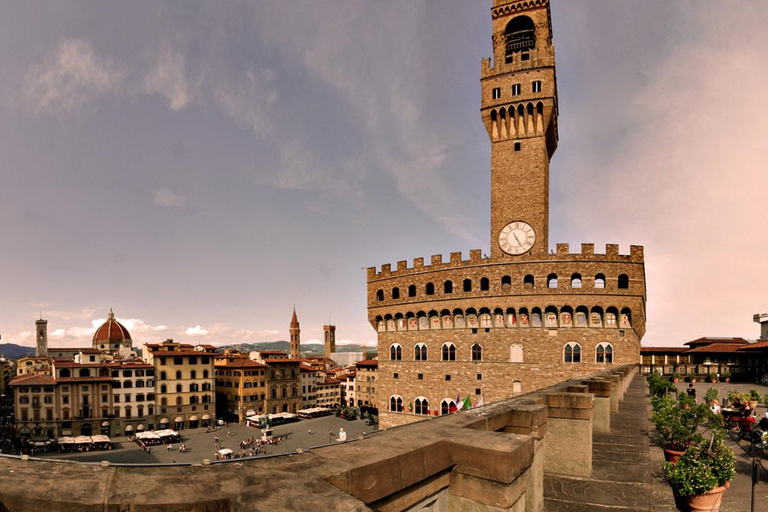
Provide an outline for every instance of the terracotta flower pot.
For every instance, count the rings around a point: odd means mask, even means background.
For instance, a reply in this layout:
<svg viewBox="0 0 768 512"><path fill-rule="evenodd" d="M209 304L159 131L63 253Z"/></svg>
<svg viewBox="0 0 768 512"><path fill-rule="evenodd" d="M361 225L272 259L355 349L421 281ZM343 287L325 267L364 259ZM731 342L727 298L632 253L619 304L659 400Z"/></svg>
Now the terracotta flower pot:
<svg viewBox="0 0 768 512"><path fill-rule="evenodd" d="M673 383L677 383L679 382L679 378L674 378L672 379Z"/></svg>
<svg viewBox="0 0 768 512"><path fill-rule="evenodd" d="M725 377L724 380L724 382L729 383L731 379L730 377Z"/></svg>
<svg viewBox="0 0 768 512"><path fill-rule="evenodd" d="M669 447L669 445L663 445L663 449L666 461L671 463L676 464L680 456L681 456L686 452L674 449Z"/></svg>
<svg viewBox="0 0 768 512"><path fill-rule="evenodd" d="M717 487L701 495L693 495L687 497L687 502L691 512L719 512L723 494L729 486L731 482L727 482L724 486Z"/></svg>

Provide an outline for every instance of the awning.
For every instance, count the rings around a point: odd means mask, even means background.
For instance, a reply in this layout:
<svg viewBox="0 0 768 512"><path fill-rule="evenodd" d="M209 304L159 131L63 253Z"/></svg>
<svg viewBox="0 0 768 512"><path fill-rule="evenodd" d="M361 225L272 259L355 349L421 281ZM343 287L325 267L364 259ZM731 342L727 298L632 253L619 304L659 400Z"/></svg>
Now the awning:
<svg viewBox="0 0 768 512"><path fill-rule="evenodd" d="M132 432L134 430L133 426L129 425L128 424L125 428L125 431L128 432Z"/></svg>
<svg viewBox="0 0 768 512"><path fill-rule="evenodd" d="M176 417L174 421L177 422L183 422L184 420L184 418L180 416Z"/></svg>
<svg viewBox="0 0 768 512"><path fill-rule="evenodd" d="M170 423L170 421L169 419L164 417L164 418L161 419L159 423L162 424L166 424Z"/></svg>
<svg viewBox="0 0 768 512"><path fill-rule="evenodd" d="M194 415L189 418L189 421L197 421L200 419L195 415Z"/></svg>
<svg viewBox="0 0 768 512"><path fill-rule="evenodd" d="M103 421L101 425L102 427L106 427L110 426L110 422L108 421Z"/></svg>
<svg viewBox="0 0 768 512"><path fill-rule="evenodd" d="M246 413L246 416L253 416L257 413L252 409L248 409Z"/></svg>
<svg viewBox="0 0 768 512"><path fill-rule="evenodd" d="M206 414L202 416L202 419L205 420L210 420L211 418L212 417L208 414Z"/></svg>
<svg viewBox="0 0 768 512"><path fill-rule="evenodd" d="M89 444L93 441L92 440L90 436L79 436L74 439L75 444Z"/></svg>
<svg viewBox="0 0 768 512"><path fill-rule="evenodd" d="M222 455L228 455L233 454L233 452L232 450L228 448L225 448L218 451L218 453Z"/></svg>
<svg viewBox="0 0 768 512"><path fill-rule="evenodd" d="M110 438L108 436L102 435L94 435L96 436L92 436L92 441L95 443L107 443L111 442Z"/></svg>
<svg viewBox="0 0 768 512"><path fill-rule="evenodd" d="M145 430L145 426L143 424L139 424L136 428L137 431L143 431Z"/></svg>

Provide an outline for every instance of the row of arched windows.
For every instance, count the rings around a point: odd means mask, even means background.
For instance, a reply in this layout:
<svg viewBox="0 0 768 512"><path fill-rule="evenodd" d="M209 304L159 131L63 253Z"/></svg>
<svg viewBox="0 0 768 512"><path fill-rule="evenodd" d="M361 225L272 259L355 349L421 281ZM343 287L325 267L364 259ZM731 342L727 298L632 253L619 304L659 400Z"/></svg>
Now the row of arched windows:
<svg viewBox="0 0 768 512"><path fill-rule="evenodd" d="M447 280L442 283L442 294L451 294L456 291L467 292L473 292L474 282L468 278L455 286L453 280ZM390 299L410 298L417 297L418 290L416 285L410 285L403 291L398 287L393 287L389 292ZM575 273L570 276L569 283L571 289L582 289L587 282L580 273ZM592 289L606 289L606 276L598 272L591 281ZM551 289L560 287L558 274L552 273L546 277L546 287ZM510 276L504 275L499 282L501 291L505 293L511 291L512 280ZM532 289L536 287L536 279L531 273L523 277L523 289ZM629 276L621 273L617 278L617 289L629 289ZM491 291L491 282L486 276L479 280L479 291ZM436 283L430 282L424 285L424 294L428 296L436 295ZM385 290L379 289L376 293L376 300L380 302L385 300L386 296Z"/></svg>
<svg viewBox="0 0 768 512"><path fill-rule="evenodd" d="M582 352L581 345L575 342L568 342L563 349L563 363L582 363ZM602 342L595 347L595 363L613 363L613 346L607 342ZM456 348L454 343L446 342L441 346L440 361L456 361ZM524 350L521 344L511 344L509 362L518 363L524 363ZM417 343L414 347L414 361L428 361L428 347L423 343ZM390 361L402 361L403 348L398 342L390 345ZM472 361L482 361L482 346L476 343L471 346L470 357Z"/></svg>
<svg viewBox="0 0 768 512"><path fill-rule="evenodd" d="M492 311L488 308L480 308L479 311L473 308L436 311L399 313L376 317L378 332L393 332L448 329L474 329L543 327L548 328L592 327L601 328L631 328L632 313L629 308L618 309L612 306L604 309L598 305L590 309L585 306L572 307L566 306L559 308L549 306L543 309L537 307L531 308L496 308Z"/></svg>
<svg viewBox="0 0 768 512"><path fill-rule="evenodd" d="M194 395L189 397L189 404L204 403L212 403L211 395L203 395L202 397L194 396ZM160 397L161 406L168 406L168 401L167 397ZM175 400L176 405L184 405L183 401L183 397L177 396Z"/></svg>
<svg viewBox="0 0 768 512"><path fill-rule="evenodd" d="M212 389L211 383L207 382L202 384L202 386L198 383L190 383L188 386L188 392L197 392L201 390L204 391L211 391ZM175 389L175 393L180 393L184 392L182 384L176 384ZM166 384L162 384L160 387L160 393L168 393L168 388Z"/></svg>
<svg viewBox="0 0 768 512"><path fill-rule="evenodd" d="M441 361L456 361L456 345L450 342L445 342L441 348ZM427 345L423 343L417 343L414 347L414 361L428 361L428 352ZM402 360L402 346L398 343L393 343L390 347L390 360L397 361ZM482 361L482 346L476 343L471 346L470 355L472 361Z"/></svg>

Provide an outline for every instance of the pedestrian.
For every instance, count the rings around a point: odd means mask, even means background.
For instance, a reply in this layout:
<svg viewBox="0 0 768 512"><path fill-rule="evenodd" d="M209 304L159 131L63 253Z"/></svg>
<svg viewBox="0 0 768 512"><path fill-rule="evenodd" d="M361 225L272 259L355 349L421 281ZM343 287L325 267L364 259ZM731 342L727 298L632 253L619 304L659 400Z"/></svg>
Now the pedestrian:
<svg viewBox="0 0 768 512"><path fill-rule="evenodd" d="M696 399L696 390L694 387L693 383L690 383L688 388L686 391L688 396L694 399L694 402Z"/></svg>
<svg viewBox="0 0 768 512"><path fill-rule="evenodd" d="M309 436L310 435L312 435L312 431L310 428L308 431Z"/></svg>

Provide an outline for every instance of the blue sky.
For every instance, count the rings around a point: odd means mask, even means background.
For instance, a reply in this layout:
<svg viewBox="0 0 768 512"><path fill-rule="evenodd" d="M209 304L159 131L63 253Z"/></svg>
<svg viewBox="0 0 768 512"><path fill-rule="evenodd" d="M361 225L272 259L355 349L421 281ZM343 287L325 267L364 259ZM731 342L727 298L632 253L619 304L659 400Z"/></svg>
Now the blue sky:
<svg viewBox="0 0 768 512"><path fill-rule="evenodd" d="M296 305L304 341L321 337L322 323L335 323L339 340L374 343L375 333L366 320L365 267L489 246L489 143L479 117L479 59L490 55L490 2L434 1L371 1L275 2L193 2L7 2L0 20L0 235L0 331L4 341L32 345L34 321L41 312L48 319L51 345L83 345L111 307L139 342L167 339L218 344L287 339L292 306ZM766 162L768 134L765 58L768 38L761 24L768 10L763 4L604 0L589 2L552 1L560 99L560 145L551 166L551 243L645 245L648 292L646 345L675 345L703 335L757 337L751 314L766 311Z"/></svg>

